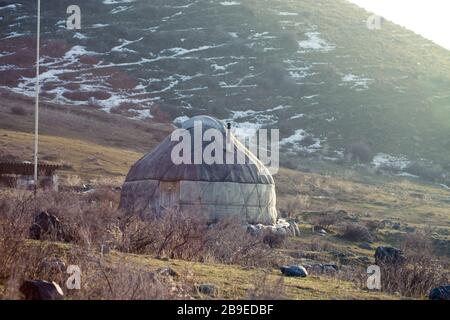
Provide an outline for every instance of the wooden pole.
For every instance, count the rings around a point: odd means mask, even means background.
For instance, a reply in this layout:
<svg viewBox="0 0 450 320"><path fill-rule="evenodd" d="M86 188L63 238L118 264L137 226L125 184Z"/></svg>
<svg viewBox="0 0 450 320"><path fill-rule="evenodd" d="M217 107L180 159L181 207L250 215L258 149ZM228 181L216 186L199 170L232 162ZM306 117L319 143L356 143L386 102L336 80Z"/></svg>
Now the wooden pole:
<svg viewBox="0 0 450 320"><path fill-rule="evenodd" d="M39 97L40 87L39 76L40 54L40 7L41 1L37 0L37 32L36 55L36 73L35 96L35 122L34 145L34 192L36 197L38 185L38 145L39 123Z"/></svg>

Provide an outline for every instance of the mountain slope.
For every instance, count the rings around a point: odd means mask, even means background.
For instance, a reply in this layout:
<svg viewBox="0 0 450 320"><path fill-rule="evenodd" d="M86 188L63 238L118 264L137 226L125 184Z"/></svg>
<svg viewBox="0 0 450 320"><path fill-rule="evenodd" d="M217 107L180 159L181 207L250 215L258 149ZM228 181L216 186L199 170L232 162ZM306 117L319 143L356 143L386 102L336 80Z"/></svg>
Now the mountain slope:
<svg viewBox="0 0 450 320"><path fill-rule="evenodd" d="M69 1L43 4L42 95L45 99L76 105L83 104L138 118L153 117L161 121L170 121L178 117L207 113L233 121L244 135L247 129L263 127L281 128L284 148L306 154L324 154L330 157L339 157L343 148L352 141L364 141L376 152L405 155L410 159L426 158L445 166L450 158L450 52L413 33L388 22L383 23L381 30L370 30L365 26L369 13L343 0L241 0L237 1L167 0L149 1L137 0L105 0L101 1L79 1L82 18L82 30L72 31L65 28L66 11ZM19 92L33 94L33 79L35 8L26 2L4 1L1 8L0 85ZM310 147L300 140L310 134Z"/></svg>

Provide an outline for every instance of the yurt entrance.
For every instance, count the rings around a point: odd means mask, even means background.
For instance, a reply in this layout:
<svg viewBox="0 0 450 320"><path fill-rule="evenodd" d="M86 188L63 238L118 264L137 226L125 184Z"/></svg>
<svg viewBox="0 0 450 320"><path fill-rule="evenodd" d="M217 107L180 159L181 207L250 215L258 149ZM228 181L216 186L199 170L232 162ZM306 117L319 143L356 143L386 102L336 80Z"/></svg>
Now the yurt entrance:
<svg viewBox="0 0 450 320"><path fill-rule="evenodd" d="M161 211L171 209L175 209L175 210L179 208L180 188L180 182L173 182L161 181L159 185L160 193L160 207Z"/></svg>

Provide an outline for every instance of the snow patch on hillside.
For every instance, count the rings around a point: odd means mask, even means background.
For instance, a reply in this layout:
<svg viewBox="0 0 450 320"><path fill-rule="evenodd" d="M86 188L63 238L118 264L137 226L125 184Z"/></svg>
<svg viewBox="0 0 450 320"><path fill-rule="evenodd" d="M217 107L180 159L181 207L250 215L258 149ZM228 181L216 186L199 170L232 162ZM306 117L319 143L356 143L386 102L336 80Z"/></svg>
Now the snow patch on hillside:
<svg viewBox="0 0 450 320"><path fill-rule="evenodd" d="M242 3L235 1L224 1L219 3L223 6L232 6L239 5Z"/></svg>
<svg viewBox="0 0 450 320"><path fill-rule="evenodd" d="M382 153L378 153L374 158L372 162L373 165L378 168L382 167L393 168L391 169L401 170L405 169L411 162L407 158L406 156L396 156L388 154Z"/></svg>
<svg viewBox="0 0 450 320"><path fill-rule="evenodd" d="M308 32L305 34L308 38L307 40L299 41L298 44L300 49L304 49L304 51L312 50L316 51L325 52L331 51L335 49L335 46L330 44L325 40L321 38L320 37L320 33L318 32Z"/></svg>
<svg viewBox="0 0 450 320"><path fill-rule="evenodd" d="M103 0L103 4L108 5L116 4L129 3L136 1L137 0Z"/></svg>
<svg viewBox="0 0 450 320"><path fill-rule="evenodd" d="M349 73L342 76L342 81L351 85L351 89L355 89L357 91L361 91L369 89L369 84L374 82L374 80L369 78L366 78Z"/></svg>
<svg viewBox="0 0 450 320"><path fill-rule="evenodd" d="M302 145L301 143L305 138L310 136L305 130L301 129L296 129L294 134L288 137L281 140L279 145L285 147L292 151L301 151L309 153L313 153L318 151L321 147L321 140L317 138L312 138L314 142L310 145Z"/></svg>
<svg viewBox="0 0 450 320"><path fill-rule="evenodd" d="M298 13L293 12L289 12L281 11L283 12L278 12L278 15L283 16L298 16Z"/></svg>

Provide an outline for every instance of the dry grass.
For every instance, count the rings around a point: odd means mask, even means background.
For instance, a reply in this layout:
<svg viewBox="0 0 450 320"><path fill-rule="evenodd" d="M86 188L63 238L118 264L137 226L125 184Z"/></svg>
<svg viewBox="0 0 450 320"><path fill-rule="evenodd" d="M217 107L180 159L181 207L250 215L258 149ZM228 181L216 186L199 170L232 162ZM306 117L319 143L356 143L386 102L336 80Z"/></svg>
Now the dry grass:
<svg viewBox="0 0 450 320"><path fill-rule="evenodd" d="M420 298L424 298L429 293L431 289L439 286L448 284L450 280L450 273L449 265L446 265L434 255L432 246L429 235L417 233L407 235L404 242L403 249L405 253L406 259L404 263L395 265L387 264L381 265L382 285L382 290L389 292L397 292L405 296Z"/></svg>

